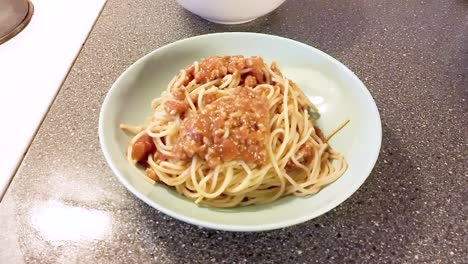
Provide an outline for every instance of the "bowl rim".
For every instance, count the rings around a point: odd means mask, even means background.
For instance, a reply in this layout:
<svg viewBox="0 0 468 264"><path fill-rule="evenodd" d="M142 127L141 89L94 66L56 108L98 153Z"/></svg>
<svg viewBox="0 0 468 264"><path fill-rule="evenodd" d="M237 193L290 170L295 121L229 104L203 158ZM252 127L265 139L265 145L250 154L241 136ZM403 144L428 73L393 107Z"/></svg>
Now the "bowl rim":
<svg viewBox="0 0 468 264"><path fill-rule="evenodd" d="M140 58L129 66L115 81L107 93L100 110L98 128L99 142L106 162L120 182L133 194L150 206L167 215L187 223L216 230L232 231L237 232L252 232L267 231L295 225L302 223L322 215L341 204L360 188L372 171L379 156L382 139L382 128L380 115L375 101L367 88L361 80L347 67L336 59L324 52L318 49L301 42L280 36L260 33L244 32L220 32L195 36L179 40L165 45L154 50ZM358 83L367 101L371 112L375 119L375 131L378 141L370 154L372 158L366 163L366 167L361 170L365 176L358 181L356 181L338 197L319 209L301 217L268 224L244 225L222 224L196 219L182 215L158 204L136 189L123 175L112 161L112 154L104 140L104 118L110 103L112 91L122 80L126 74L139 64L145 61L154 54L161 52L175 45L201 38L221 37L227 35L237 35L241 37L244 35L256 36L273 40L279 40L288 42L294 45L298 45L313 52L318 53L330 61L333 65L342 69L353 81Z"/></svg>

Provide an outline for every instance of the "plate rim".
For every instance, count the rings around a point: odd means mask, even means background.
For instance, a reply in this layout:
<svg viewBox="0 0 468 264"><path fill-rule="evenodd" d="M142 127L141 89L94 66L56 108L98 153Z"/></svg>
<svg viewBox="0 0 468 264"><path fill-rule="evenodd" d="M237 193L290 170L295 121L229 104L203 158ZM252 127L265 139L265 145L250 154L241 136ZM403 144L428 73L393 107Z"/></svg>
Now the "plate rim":
<svg viewBox="0 0 468 264"><path fill-rule="evenodd" d="M216 33L204 34L182 39L169 43L157 48L138 59L124 70L114 82L111 87L107 92L100 109L98 125L98 133L100 146L107 164L111 169L113 173L125 188L145 203L163 213L181 221L198 226L216 230L240 232L254 232L274 230L299 224L310 220L320 216L332 210L345 201L361 187L371 173L378 159L382 142L382 125L379 110L372 95L365 84L359 78L356 74L345 65L330 55L314 47L299 41L275 35L261 33L247 32L220 32ZM110 104L110 98L113 90L132 69L156 53L162 52L166 49L195 39L215 37L223 36L224 35L247 35L289 42L294 45L298 45L304 48L320 54L336 66L342 69L346 74L359 84L360 88L369 102L370 109L376 120L375 125L375 130L378 141L371 154L372 159L367 162L367 167L362 170L365 175L360 181L357 181L340 196L320 209L303 216L288 220L268 224L244 225L220 224L185 216L159 205L135 188L123 175L112 162L112 155L104 141L104 118L107 106Z"/></svg>

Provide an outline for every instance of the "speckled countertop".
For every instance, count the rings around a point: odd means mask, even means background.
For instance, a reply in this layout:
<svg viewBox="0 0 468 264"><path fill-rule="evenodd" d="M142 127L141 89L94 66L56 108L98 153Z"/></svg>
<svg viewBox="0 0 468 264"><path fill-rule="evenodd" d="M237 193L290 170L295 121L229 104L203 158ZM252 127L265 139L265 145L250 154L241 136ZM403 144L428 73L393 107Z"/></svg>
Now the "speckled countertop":
<svg viewBox="0 0 468 264"><path fill-rule="evenodd" d="M222 26L207 22L186 12L173 1L155 0L150 1L110 0L103 12L37 134L6 195L0 205L0 263L19 263L240 263L468 263L468 208L467 137L468 117L468 0L406 0L384 1L362 0L339 1L319 0L307 1L289 0L272 14L247 24L235 26ZM379 108L383 124L383 142L380 158L373 172L363 186L348 200L332 211L314 220L289 228L263 233L230 233L201 229L165 216L137 199L118 182L104 161L98 142L97 127L100 106L113 81L132 63L145 54L168 43L190 36L219 31L252 31L280 35L310 44L332 55L350 67L367 85Z"/></svg>

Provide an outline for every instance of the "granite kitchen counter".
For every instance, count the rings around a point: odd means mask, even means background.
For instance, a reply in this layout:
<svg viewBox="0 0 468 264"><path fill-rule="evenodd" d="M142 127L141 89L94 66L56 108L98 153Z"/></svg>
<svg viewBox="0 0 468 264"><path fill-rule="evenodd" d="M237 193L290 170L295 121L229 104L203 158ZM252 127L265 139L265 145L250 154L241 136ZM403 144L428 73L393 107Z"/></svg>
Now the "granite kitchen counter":
<svg viewBox="0 0 468 264"><path fill-rule="evenodd" d="M344 1L312 0L308 1L288 0L276 11L251 23L229 26L217 25L203 20L185 11L172 0L109 0L42 124L0 205L0 263L327 263L468 263L468 174L467 170L468 84L468 0L401 0L389 1L355 0ZM99 146L97 129L99 111L104 98L115 79L132 63L152 50L182 38L221 31L249 31L279 35L309 44L330 54L345 64L361 78L372 94L380 111L383 128L383 140L380 156L372 173L362 187L344 203L321 217L296 226L262 233L234 233L209 230L190 225L166 216L137 199L120 184L105 162ZM3 129L15 129L3 123Z"/></svg>

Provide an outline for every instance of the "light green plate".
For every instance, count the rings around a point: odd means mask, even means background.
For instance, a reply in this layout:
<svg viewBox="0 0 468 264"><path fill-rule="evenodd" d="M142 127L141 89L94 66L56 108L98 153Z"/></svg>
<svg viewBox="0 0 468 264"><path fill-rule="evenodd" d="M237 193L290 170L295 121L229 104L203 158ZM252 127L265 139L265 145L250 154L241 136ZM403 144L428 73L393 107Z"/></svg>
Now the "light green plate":
<svg viewBox="0 0 468 264"><path fill-rule="evenodd" d="M378 157L381 141L381 123L377 107L371 95L362 82L345 66L330 56L312 47L289 39L268 35L252 33L220 33L199 36L175 42L156 50L139 60L125 71L113 85L106 97L101 110L99 124L99 134L101 146L106 159L115 174L125 187L142 200L153 207L180 220L197 225L215 229L234 231L256 231L276 229L304 222L320 215L336 207L356 191L369 175ZM315 195L303 198L299 197L287 197L270 204L229 209L220 209L198 206L169 188L161 185L153 185L144 180L144 173L129 165L123 153L130 138L118 128L120 123L135 124L143 124L147 116L151 115L150 103L153 98L159 96L173 76L187 65L201 58L213 55L236 55L239 54L247 56L260 55L268 62L275 60L279 63L280 69L291 79L297 83L318 107L321 113L319 124L326 134L348 117L352 121L329 142L333 148L343 153L349 164L349 168L342 177Z"/></svg>

